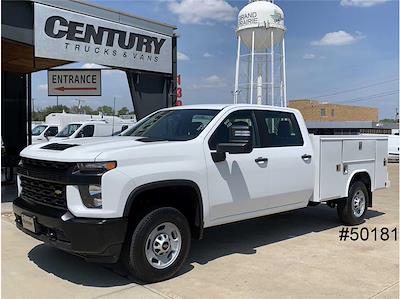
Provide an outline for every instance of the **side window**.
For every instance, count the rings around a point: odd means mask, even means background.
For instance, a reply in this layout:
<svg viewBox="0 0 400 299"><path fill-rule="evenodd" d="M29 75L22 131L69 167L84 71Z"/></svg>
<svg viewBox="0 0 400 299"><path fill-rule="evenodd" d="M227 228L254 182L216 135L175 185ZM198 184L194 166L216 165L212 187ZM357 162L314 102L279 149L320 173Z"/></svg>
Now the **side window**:
<svg viewBox="0 0 400 299"><path fill-rule="evenodd" d="M80 132L79 132L77 136L78 138L85 137L92 137L94 133L94 125L86 125L86 126L82 128Z"/></svg>
<svg viewBox="0 0 400 299"><path fill-rule="evenodd" d="M271 147L294 146L303 146L303 140L300 129L297 122L295 115L292 113L276 111L269 111L259 110L255 112L256 114L258 125L261 142L261 147Z"/></svg>
<svg viewBox="0 0 400 299"><path fill-rule="evenodd" d="M216 150L217 144L221 143L225 143L229 141L229 128L233 125L248 125L252 131L253 139L253 146L258 148L259 144L258 139L256 135L255 126L255 121L253 112L249 110L242 110L233 112L228 116L224 120L217 128L209 140L209 148L212 150Z"/></svg>
<svg viewBox="0 0 400 299"><path fill-rule="evenodd" d="M50 126L46 132L46 134L48 137L52 137L55 136L58 132L58 127L54 127L52 126L51 128Z"/></svg>

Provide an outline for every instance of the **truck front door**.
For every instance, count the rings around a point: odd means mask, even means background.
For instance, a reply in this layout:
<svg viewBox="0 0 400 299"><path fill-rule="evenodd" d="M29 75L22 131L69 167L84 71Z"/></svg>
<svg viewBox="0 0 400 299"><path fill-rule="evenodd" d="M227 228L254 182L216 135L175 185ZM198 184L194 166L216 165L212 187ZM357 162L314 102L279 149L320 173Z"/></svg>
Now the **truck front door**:
<svg viewBox="0 0 400 299"><path fill-rule="evenodd" d="M267 171L265 162L256 162L260 155L260 142L256 126L256 121L254 111L250 110L239 110L231 113L224 119L211 134L210 138L205 140L204 149L207 169L208 187L208 194L210 210L209 218L214 225L253 217L253 213L266 208L266 193L265 184ZM217 144L228 142L229 136L229 127L233 125L245 125L250 127L253 137L253 149L252 153L234 154L227 153L225 161L214 162L211 155L216 150Z"/></svg>

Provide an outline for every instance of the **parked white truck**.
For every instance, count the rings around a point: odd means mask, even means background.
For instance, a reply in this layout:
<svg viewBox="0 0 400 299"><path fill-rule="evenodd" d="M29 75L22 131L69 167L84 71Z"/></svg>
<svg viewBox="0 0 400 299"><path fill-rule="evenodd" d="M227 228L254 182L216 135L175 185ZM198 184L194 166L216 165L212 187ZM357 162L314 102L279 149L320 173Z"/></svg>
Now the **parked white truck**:
<svg viewBox="0 0 400 299"><path fill-rule="evenodd" d="M345 225L355 225L363 223L368 208L372 206L372 192L378 189L388 187L387 160L387 138L370 136L310 136L299 111L287 108L256 105L200 105L162 109L142 120L125 135L106 138L83 138L30 146L23 150L21 163L18 169L18 198L13 202L17 227L26 233L66 251L79 255L90 261L111 262L121 261L132 274L143 281L152 282L170 278L180 269L189 253L191 238L201 239L205 228L251 218L297 209L324 202L337 209L339 217Z"/></svg>

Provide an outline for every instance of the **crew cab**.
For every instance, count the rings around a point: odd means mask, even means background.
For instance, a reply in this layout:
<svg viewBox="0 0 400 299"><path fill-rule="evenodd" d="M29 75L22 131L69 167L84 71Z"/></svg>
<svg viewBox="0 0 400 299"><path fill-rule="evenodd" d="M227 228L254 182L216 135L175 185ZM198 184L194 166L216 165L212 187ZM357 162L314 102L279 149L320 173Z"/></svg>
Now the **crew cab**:
<svg viewBox="0 0 400 299"><path fill-rule="evenodd" d="M287 108L257 105L199 105L169 108L157 111L142 120L122 136L103 138L80 138L29 146L21 152L21 161L18 171L18 195L13 204L17 227L26 233L63 250L82 256L88 261L109 262L122 262L131 273L142 281L153 282L171 278L181 267L188 255L192 238L201 239L206 228L242 220L303 208L321 203L337 208L340 220L348 226L363 223L368 207L372 206L372 195L375 190L389 186L387 167L388 144L387 137L365 136L321 136L309 135L300 111Z"/></svg>

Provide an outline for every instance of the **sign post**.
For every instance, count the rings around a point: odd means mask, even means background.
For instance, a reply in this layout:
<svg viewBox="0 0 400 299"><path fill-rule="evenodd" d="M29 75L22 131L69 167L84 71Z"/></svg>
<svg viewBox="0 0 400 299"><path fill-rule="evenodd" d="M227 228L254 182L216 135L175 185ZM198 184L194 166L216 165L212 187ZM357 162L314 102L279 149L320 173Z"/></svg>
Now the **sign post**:
<svg viewBox="0 0 400 299"><path fill-rule="evenodd" d="M97 69L92 69L88 70L82 69L55 69L51 70L48 70L48 96L101 96L101 70Z"/></svg>

